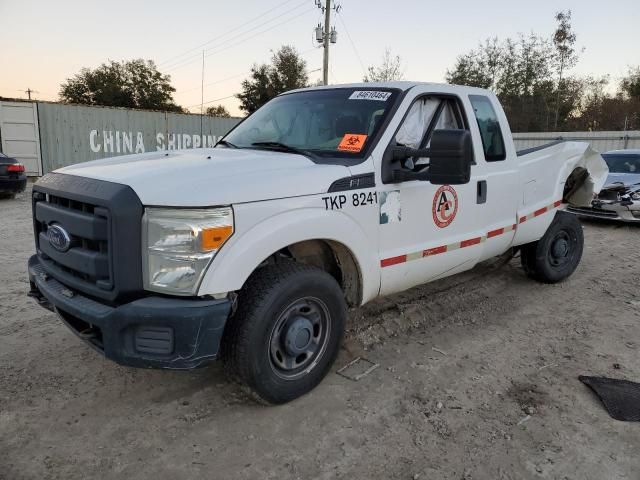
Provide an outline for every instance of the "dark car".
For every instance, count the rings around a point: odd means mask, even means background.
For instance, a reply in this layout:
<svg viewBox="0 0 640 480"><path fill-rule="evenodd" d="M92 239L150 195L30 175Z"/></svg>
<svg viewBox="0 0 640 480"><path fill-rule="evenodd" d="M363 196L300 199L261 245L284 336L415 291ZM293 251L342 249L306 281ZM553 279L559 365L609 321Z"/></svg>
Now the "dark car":
<svg viewBox="0 0 640 480"><path fill-rule="evenodd" d="M5 197L13 197L17 194L25 190L27 179L24 166L15 159L7 156L0 151L0 198Z"/></svg>
<svg viewBox="0 0 640 480"><path fill-rule="evenodd" d="M609 175L603 187L597 197L589 208L581 208L569 207L568 210L581 216L588 217L609 219L627 222L640 222L640 150L620 150L607 152L601 155L609 167Z"/></svg>

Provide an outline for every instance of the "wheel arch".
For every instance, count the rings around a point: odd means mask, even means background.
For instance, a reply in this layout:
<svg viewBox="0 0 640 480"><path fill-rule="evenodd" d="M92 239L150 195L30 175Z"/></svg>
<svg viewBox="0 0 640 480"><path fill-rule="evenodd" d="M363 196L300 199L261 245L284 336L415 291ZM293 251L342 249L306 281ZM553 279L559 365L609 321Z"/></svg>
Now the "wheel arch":
<svg viewBox="0 0 640 480"><path fill-rule="evenodd" d="M201 284L198 295L214 295L240 290L253 272L261 267L284 258L315 266L328 272L338 281L350 306L360 305L376 296L379 291L380 274L377 265L377 249L358 224L351 218L343 214L309 209L304 213L299 210L285 213L263 220L223 247L208 269Z"/></svg>

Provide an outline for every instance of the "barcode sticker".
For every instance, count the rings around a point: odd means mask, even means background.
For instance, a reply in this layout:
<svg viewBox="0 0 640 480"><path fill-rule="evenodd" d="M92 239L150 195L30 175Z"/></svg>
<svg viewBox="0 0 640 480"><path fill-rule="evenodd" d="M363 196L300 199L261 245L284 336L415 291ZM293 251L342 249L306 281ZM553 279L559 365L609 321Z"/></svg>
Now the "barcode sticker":
<svg viewBox="0 0 640 480"><path fill-rule="evenodd" d="M349 98L349 100L363 100L382 101L386 101L391 96L392 92L378 91L354 91Z"/></svg>

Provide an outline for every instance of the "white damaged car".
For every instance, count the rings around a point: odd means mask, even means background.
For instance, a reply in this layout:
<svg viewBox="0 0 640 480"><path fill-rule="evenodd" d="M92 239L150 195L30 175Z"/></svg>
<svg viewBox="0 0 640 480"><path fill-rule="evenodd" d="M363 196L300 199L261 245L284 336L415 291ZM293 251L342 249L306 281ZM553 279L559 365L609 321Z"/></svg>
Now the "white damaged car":
<svg viewBox="0 0 640 480"><path fill-rule="evenodd" d="M609 173L604 186L596 198L589 207L568 206L567 210L583 217L600 218L629 222L640 222L640 149L634 150L619 150L607 152L602 155L609 168Z"/></svg>

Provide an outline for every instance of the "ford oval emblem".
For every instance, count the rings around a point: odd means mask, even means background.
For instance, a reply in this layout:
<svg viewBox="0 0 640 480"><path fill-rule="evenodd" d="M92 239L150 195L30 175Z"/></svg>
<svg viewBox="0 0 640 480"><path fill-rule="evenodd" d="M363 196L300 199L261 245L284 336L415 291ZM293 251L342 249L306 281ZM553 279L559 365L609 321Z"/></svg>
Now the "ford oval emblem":
<svg viewBox="0 0 640 480"><path fill-rule="evenodd" d="M68 251L71 245L71 239L67 231L61 226L57 224L53 224L48 227L47 232L47 237L51 246L55 249L61 252L65 252Z"/></svg>

